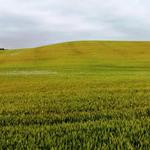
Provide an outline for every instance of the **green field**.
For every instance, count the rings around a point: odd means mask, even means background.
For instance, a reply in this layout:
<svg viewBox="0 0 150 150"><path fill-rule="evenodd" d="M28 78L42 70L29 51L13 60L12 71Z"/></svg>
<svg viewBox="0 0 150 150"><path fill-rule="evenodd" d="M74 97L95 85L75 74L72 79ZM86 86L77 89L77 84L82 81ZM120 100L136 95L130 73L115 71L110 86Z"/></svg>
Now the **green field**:
<svg viewBox="0 0 150 150"><path fill-rule="evenodd" d="M121 149L133 149L150 150L150 42L121 42L99 41L82 41L80 42L71 42L29 49L0 51L0 149L46 149L59 150L63 149L74 150Z"/></svg>

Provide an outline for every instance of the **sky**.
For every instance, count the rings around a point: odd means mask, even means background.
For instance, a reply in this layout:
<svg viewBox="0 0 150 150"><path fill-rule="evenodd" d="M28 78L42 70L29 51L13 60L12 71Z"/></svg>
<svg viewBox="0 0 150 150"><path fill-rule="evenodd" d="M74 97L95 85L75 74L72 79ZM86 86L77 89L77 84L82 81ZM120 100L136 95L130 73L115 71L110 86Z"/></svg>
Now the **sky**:
<svg viewBox="0 0 150 150"><path fill-rule="evenodd" d="M133 40L131 41L140 40L150 40L150 0L0 0L0 47L9 48L15 48L34 47L67 41L92 40Z"/></svg>

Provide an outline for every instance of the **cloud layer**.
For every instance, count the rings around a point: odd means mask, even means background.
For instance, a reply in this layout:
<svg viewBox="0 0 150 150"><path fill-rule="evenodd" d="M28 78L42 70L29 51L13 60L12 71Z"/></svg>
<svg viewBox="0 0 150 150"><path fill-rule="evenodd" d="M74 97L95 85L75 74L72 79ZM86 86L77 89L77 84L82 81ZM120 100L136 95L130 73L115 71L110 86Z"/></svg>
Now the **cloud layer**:
<svg viewBox="0 0 150 150"><path fill-rule="evenodd" d="M105 40L150 40L150 22L149 18L150 14L150 1L146 0L107 0L65 0L42 0L0 0L0 47L13 48L27 47L31 47L53 43L66 41L79 40L92 40L96 39Z"/></svg>

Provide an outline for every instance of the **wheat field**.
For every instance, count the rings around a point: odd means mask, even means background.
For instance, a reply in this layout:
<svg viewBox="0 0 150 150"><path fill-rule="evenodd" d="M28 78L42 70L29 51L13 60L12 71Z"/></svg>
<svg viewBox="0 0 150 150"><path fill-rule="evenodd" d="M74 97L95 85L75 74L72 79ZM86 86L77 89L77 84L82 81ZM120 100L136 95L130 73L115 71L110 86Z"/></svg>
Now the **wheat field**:
<svg viewBox="0 0 150 150"><path fill-rule="evenodd" d="M77 42L69 42L57 44L34 48L13 50L0 51L0 149L46 149L59 150L64 149L69 150L73 150L122 149L133 149L150 150L150 58L150 42L132 42L92 41L79 41Z"/></svg>

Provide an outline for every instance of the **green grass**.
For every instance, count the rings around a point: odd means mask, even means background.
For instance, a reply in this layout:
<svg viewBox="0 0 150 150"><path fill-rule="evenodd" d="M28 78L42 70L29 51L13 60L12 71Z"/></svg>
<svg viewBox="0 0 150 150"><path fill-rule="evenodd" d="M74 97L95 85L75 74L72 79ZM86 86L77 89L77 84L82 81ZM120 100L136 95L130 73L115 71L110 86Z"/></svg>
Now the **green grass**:
<svg viewBox="0 0 150 150"><path fill-rule="evenodd" d="M56 150L63 149L73 149L77 150L82 149L90 150L97 149L150 149L150 59L150 42L121 42L99 41L83 41L79 42L71 42L42 47L27 49L7 51L0 51L0 149L52 149Z"/></svg>

